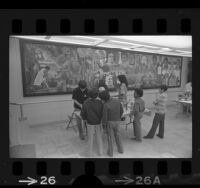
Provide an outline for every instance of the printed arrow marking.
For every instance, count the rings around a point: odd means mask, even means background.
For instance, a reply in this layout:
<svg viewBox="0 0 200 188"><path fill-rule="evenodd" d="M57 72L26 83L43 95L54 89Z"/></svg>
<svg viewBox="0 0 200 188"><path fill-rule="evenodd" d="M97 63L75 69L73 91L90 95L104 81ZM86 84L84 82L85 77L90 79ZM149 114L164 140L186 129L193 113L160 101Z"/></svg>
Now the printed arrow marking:
<svg viewBox="0 0 200 188"><path fill-rule="evenodd" d="M129 184L133 182L134 182L134 180L125 176L123 178L125 179L121 180L115 180L115 182L124 182L124 185Z"/></svg>
<svg viewBox="0 0 200 188"><path fill-rule="evenodd" d="M28 183L28 185L31 185L37 183L38 181L30 177L27 177L28 180L19 180L19 183Z"/></svg>

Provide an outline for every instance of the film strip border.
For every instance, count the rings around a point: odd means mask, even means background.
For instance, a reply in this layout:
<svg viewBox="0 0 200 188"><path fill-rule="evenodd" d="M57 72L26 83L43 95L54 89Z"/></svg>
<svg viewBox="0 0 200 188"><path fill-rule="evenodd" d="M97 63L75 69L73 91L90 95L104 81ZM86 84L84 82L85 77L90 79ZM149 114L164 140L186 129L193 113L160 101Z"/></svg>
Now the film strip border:
<svg viewBox="0 0 200 188"><path fill-rule="evenodd" d="M13 34L24 35L33 35L44 34L48 35L57 34L63 35L72 34L76 35L89 34L106 35L104 34L135 35L193 35L193 62L199 62L200 58L198 55L200 51L196 47L200 41L200 30L198 26L200 16L197 10L133 10L106 10L102 11L92 10L71 10L51 11L45 11L41 10L37 11L32 10L22 11L2 11L0 22L6 26L2 28L2 42L6 44L7 40L5 37ZM44 176L50 177L55 176L57 183L63 185L73 183L75 179L83 174L90 176L96 176L105 184L117 184L117 180L123 184L128 177L129 180L135 176L144 178L148 176L153 177L157 176L161 178L161 184L185 184L193 182L199 184L200 175L198 163L200 148L200 141L198 131L200 133L198 116L193 113L193 158L188 160L184 159L123 159L74 159L64 160L60 159L50 160L20 159L14 160L8 159L8 154L2 154L6 162L1 162L1 184L10 185L18 184L19 178L32 177L38 180ZM195 99L198 95L197 89L194 88ZM194 85L198 84L197 80L193 80ZM130 184L135 182L130 181Z"/></svg>
<svg viewBox="0 0 200 188"><path fill-rule="evenodd" d="M120 29L120 24L121 24L119 20L114 18L112 18L107 20L107 25L106 29L108 34L115 34L119 33ZM85 34L95 34L96 28L96 24L95 19L88 18L90 19L88 19L83 20L82 26L83 25L82 29ZM191 30L191 20L188 18L183 18L178 21L177 25L179 29L179 32L183 34L190 34ZM60 21L60 25L58 28L58 32L60 32L60 34L68 34L72 32L73 31L72 27L73 27L70 19L61 19ZM46 20L44 19L36 19L34 25L35 23L35 33L38 34L44 34L48 33L48 24ZM155 31L155 33L159 34L163 34L168 32L168 24L167 19L161 18L155 20L156 24ZM143 33L144 26L143 28L144 23L142 19L134 19L130 22L131 28L131 32L138 34ZM23 25L23 20L19 19L13 19L12 22L12 33L15 34L19 34L23 33L24 30Z"/></svg>
<svg viewBox="0 0 200 188"><path fill-rule="evenodd" d="M19 184L19 180L25 178L30 177L37 180L36 184L42 184L43 177L48 179L46 184L53 185L54 183L58 185L72 185L76 184L78 180L82 180L94 181L96 177L98 181L94 183L101 183L107 185L133 184L148 185L154 185L181 184L200 184L200 173L193 173L194 163L190 160L185 160L185 159L177 161L162 159L157 160L153 159L148 161L142 160L129 160L131 159L117 160L116 159L110 160L105 159L101 160L30 160L16 160L9 164L4 166L9 169L10 176L13 178L9 178L8 174L4 174L4 179L1 183L5 185L11 183L15 185ZM88 181L86 185L90 184Z"/></svg>

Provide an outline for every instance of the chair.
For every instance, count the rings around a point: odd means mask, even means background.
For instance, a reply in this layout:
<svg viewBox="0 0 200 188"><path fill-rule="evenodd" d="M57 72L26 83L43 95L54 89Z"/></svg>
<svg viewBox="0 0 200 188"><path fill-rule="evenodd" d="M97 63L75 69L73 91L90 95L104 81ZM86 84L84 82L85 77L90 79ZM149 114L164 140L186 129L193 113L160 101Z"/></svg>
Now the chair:
<svg viewBox="0 0 200 188"><path fill-rule="evenodd" d="M75 110L74 110L71 116L68 116L69 120L66 130L70 128L74 128L74 125L70 127L70 125L75 118L74 116L75 112Z"/></svg>
<svg viewBox="0 0 200 188"><path fill-rule="evenodd" d="M69 120L66 130L70 128L73 128L74 128L75 132L77 132L77 130L75 128L75 125L73 125L70 127L70 124L74 121L72 120L76 120L75 116L74 118L75 112L75 110L74 110L71 116L68 116ZM86 122L85 124L82 120L82 124L84 129L83 132L84 130L87 135L87 127Z"/></svg>

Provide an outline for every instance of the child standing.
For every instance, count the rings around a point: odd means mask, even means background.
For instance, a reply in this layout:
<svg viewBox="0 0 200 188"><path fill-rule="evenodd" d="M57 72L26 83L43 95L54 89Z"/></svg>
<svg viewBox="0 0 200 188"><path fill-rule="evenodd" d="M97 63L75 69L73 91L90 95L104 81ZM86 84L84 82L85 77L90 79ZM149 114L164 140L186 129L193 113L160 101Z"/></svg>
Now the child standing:
<svg viewBox="0 0 200 188"><path fill-rule="evenodd" d="M99 151L99 155L103 155L103 150L102 131L102 127L101 123L103 108L103 102L102 104L101 100L97 99L98 93L97 87L93 89L90 89L88 92L88 96L89 98L85 101L81 110L81 116L84 121L86 121L87 124L88 138L89 156L91 157L93 153L93 151L92 153L93 148L94 134L97 140L97 143Z"/></svg>
<svg viewBox="0 0 200 188"><path fill-rule="evenodd" d="M141 141L140 142L142 141L141 134L141 123L140 121L143 116L143 113L145 109L145 103L143 99L141 98L143 95L143 90L139 88L136 88L134 92L135 103L134 104L131 111L131 115L133 115L134 116L133 127L135 138L133 138L137 141Z"/></svg>
<svg viewBox="0 0 200 188"><path fill-rule="evenodd" d="M114 136L119 154L120 153L123 153L123 145L120 130L120 125L121 117L123 113L123 109L122 105L118 99L111 98L109 92L106 90L99 93L99 96L104 103L103 110L102 122L105 126L107 131L108 149L107 154L112 157L113 157L114 150L113 141L113 136L111 135L115 135Z"/></svg>
<svg viewBox="0 0 200 188"><path fill-rule="evenodd" d="M159 94L156 100L153 102L155 106L155 115L154 117L152 126L149 132L144 138L153 138L155 134L156 130L159 124L159 133L157 135L158 137L163 138L164 138L164 124L166 108L167 94L166 95L167 87L166 85L162 85L159 89Z"/></svg>

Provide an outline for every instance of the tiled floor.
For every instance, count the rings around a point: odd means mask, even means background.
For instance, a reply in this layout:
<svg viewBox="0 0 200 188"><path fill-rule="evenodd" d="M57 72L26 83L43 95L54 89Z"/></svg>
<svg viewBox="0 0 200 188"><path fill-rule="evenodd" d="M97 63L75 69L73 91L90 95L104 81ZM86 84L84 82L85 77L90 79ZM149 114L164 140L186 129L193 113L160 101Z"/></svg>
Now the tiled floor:
<svg viewBox="0 0 200 188"><path fill-rule="evenodd" d="M124 150L124 154L119 154L117 151L116 145L114 145L114 157L119 158L188 158L192 157L192 118L184 115L181 115L176 118L176 113L178 109L174 106L170 106L166 115L165 128L165 138L161 139L156 136L152 139L145 139L140 143L130 139L133 135L133 128L131 124L128 126L128 130L125 129L125 126L121 126L121 131L123 140ZM35 144L36 148L36 154L37 158L82 158L87 157L86 152L87 154L87 141L81 141L78 136L78 133L71 129L66 130L66 124L56 124L58 125L40 126L31 127L28 133L24 137L27 144ZM149 130L151 126L154 114L151 116L144 116L142 120L142 135L145 136ZM106 140L106 136L104 133L103 137L104 143L104 155L100 158L107 158L106 151L107 146ZM98 157L95 145L94 143L94 157Z"/></svg>

